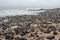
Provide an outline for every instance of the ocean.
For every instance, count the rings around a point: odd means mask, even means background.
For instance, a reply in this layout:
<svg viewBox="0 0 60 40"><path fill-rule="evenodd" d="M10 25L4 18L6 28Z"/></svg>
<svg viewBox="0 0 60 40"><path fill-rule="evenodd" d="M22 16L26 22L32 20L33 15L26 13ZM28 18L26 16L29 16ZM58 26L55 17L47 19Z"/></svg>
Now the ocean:
<svg viewBox="0 0 60 40"><path fill-rule="evenodd" d="M21 15L38 15L36 14L42 11L30 11L26 10L14 9L0 9L0 17L6 16L10 16Z"/></svg>

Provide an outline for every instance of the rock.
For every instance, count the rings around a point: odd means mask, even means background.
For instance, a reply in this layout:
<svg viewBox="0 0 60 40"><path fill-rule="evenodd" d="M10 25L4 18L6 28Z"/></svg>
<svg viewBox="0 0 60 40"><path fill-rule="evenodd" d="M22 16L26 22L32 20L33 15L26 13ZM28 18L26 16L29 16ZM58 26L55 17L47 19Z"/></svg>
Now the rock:
<svg viewBox="0 0 60 40"><path fill-rule="evenodd" d="M60 34L60 11L59 13L60 9L58 12L58 10L54 11L56 10L51 11L50 9L48 10L45 11L47 12L41 12L40 15L23 15L17 16L19 15L15 16L10 16L12 17L9 16L1 18L0 19L0 40L4 40L2 39L7 40L55 40L59 39L60 40L59 37L60 39L59 35L60 36L59 32ZM57 32L58 30L58 34ZM57 12L56 13L56 11L57 11Z"/></svg>
<svg viewBox="0 0 60 40"><path fill-rule="evenodd" d="M31 37L34 37L34 34L31 33Z"/></svg>
<svg viewBox="0 0 60 40"><path fill-rule="evenodd" d="M25 38L20 38L20 40L28 40Z"/></svg>
<svg viewBox="0 0 60 40"><path fill-rule="evenodd" d="M17 33L15 34L21 34L22 36L28 33L28 30L25 28L17 28L13 30Z"/></svg>
<svg viewBox="0 0 60 40"><path fill-rule="evenodd" d="M13 29L19 27L17 26L12 26L14 27L10 27Z"/></svg>
<svg viewBox="0 0 60 40"><path fill-rule="evenodd" d="M36 24L31 24L31 27L37 28L39 26Z"/></svg>
<svg viewBox="0 0 60 40"><path fill-rule="evenodd" d="M11 39L12 40L14 37L13 38L11 34L5 34L5 39Z"/></svg>
<svg viewBox="0 0 60 40"><path fill-rule="evenodd" d="M29 34L28 30L23 28L23 30L22 28L20 32L22 33L20 33L22 36L27 34L28 32Z"/></svg>
<svg viewBox="0 0 60 40"><path fill-rule="evenodd" d="M52 31L50 31L46 28L40 28L40 31L46 33L50 33Z"/></svg>
<svg viewBox="0 0 60 40"><path fill-rule="evenodd" d="M57 28L58 32L60 32L60 26L58 27Z"/></svg>
<svg viewBox="0 0 60 40"><path fill-rule="evenodd" d="M16 34L16 35L20 33L20 29L17 28L15 29L14 30Z"/></svg>
<svg viewBox="0 0 60 40"><path fill-rule="evenodd" d="M30 32L34 32L35 31L33 27L29 29L32 31Z"/></svg>
<svg viewBox="0 0 60 40"><path fill-rule="evenodd" d="M7 27L2 27L3 30L7 29Z"/></svg>
<svg viewBox="0 0 60 40"><path fill-rule="evenodd" d="M55 38L55 36L48 36L45 38L50 39L51 39L51 40Z"/></svg>
<svg viewBox="0 0 60 40"><path fill-rule="evenodd" d="M21 40L19 39L21 38L18 37L14 38L14 40Z"/></svg>
<svg viewBox="0 0 60 40"><path fill-rule="evenodd" d="M56 28L53 26L49 26L47 30L50 31L56 31Z"/></svg>
<svg viewBox="0 0 60 40"><path fill-rule="evenodd" d="M59 34L55 31L54 30L53 35L56 35Z"/></svg>
<svg viewBox="0 0 60 40"><path fill-rule="evenodd" d="M7 20L4 20L4 22L8 22L8 18Z"/></svg>

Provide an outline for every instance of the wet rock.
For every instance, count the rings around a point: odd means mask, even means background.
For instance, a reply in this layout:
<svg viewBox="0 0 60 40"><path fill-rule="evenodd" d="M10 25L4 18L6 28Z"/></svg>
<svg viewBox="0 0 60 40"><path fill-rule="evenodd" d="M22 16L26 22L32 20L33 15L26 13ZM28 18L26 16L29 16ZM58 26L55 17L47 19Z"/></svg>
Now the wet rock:
<svg viewBox="0 0 60 40"><path fill-rule="evenodd" d="M16 35L20 33L20 29L16 28L18 29L14 29L14 30L16 34Z"/></svg>
<svg viewBox="0 0 60 40"><path fill-rule="evenodd" d="M10 28L12 28L13 29L19 27L17 25Z"/></svg>
<svg viewBox="0 0 60 40"><path fill-rule="evenodd" d="M16 33L17 34L21 34L22 36L28 33L28 30L24 28L16 28L18 29L14 29Z"/></svg>
<svg viewBox="0 0 60 40"><path fill-rule="evenodd" d="M53 26L49 26L47 30L50 31L56 31L56 28Z"/></svg>
<svg viewBox="0 0 60 40"><path fill-rule="evenodd" d="M60 32L60 27L57 27L58 32Z"/></svg>
<svg viewBox="0 0 60 40"><path fill-rule="evenodd" d="M7 27L3 26L5 27L2 27L3 30L7 29Z"/></svg>
<svg viewBox="0 0 60 40"><path fill-rule="evenodd" d="M8 19L7 19L5 20L4 21L4 22L8 22Z"/></svg>
<svg viewBox="0 0 60 40"><path fill-rule="evenodd" d="M11 40L15 37L11 36L11 34L5 34L5 39L7 39Z"/></svg>
<svg viewBox="0 0 60 40"><path fill-rule="evenodd" d="M28 30L23 28L24 29L19 30L22 32L20 33L22 36L27 34L28 32L29 34Z"/></svg>
<svg viewBox="0 0 60 40"><path fill-rule="evenodd" d="M53 35L56 35L59 34L55 31L54 30Z"/></svg>
<svg viewBox="0 0 60 40"><path fill-rule="evenodd" d="M29 29L32 31L30 32L34 32L35 31L33 27Z"/></svg>
<svg viewBox="0 0 60 40"><path fill-rule="evenodd" d="M31 37L34 37L34 34L31 33Z"/></svg>
<svg viewBox="0 0 60 40"><path fill-rule="evenodd" d="M20 40L28 40L25 38L20 38Z"/></svg>
<svg viewBox="0 0 60 40"><path fill-rule="evenodd" d="M19 39L21 38L18 37L14 38L14 40L21 40Z"/></svg>
<svg viewBox="0 0 60 40"><path fill-rule="evenodd" d="M50 33L52 31L50 31L46 28L40 28L40 31L46 33Z"/></svg>
<svg viewBox="0 0 60 40"><path fill-rule="evenodd" d="M47 39L54 39L56 37L54 36L47 36Z"/></svg>
<svg viewBox="0 0 60 40"><path fill-rule="evenodd" d="M1 28L0 30L0 38L3 37L5 36L3 36L4 32Z"/></svg>

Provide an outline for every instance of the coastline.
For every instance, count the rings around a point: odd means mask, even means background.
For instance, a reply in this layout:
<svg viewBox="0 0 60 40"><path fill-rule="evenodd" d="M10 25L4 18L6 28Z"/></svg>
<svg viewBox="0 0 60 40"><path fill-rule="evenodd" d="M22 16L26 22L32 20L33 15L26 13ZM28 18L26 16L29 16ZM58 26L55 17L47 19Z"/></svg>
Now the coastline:
<svg viewBox="0 0 60 40"><path fill-rule="evenodd" d="M60 15L60 10L55 9L53 10L48 10L44 12L39 12L38 15L20 15L12 16L0 17L0 39L3 40L59 40L60 38L60 17L59 13Z"/></svg>

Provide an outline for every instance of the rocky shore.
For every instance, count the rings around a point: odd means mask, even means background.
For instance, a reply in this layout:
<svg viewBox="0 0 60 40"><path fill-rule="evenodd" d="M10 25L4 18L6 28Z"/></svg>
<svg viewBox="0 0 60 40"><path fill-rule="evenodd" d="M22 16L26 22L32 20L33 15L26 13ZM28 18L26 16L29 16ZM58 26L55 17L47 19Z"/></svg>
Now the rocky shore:
<svg viewBox="0 0 60 40"><path fill-rule="evenodd" d="M45 11L47 12L42 12L38 14L40 15L27 15L17 16L19 15L15 16L12 16L0 17L0 40L60 40L60 9L53 9L55 10L51 9L49 10Z"/></svg>

